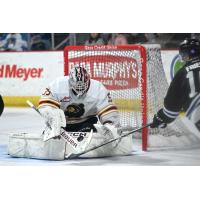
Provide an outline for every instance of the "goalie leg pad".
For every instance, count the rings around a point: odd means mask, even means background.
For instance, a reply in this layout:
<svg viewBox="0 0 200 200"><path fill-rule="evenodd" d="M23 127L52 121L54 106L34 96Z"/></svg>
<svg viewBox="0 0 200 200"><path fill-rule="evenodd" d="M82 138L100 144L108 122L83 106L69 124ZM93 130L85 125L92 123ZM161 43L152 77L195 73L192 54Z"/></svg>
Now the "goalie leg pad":
<svg viewBox="0 0 200 200"><path fill-rule="evenodd" d="M112 146L114 145L111 143L94 150L83 155L80 157L99 157L116 156L121 156L130 155L132 151L133 147L133 145L132 136L128 136L123 138L122 138L116 146ZM93 133L95 134L92 139L90 144L87 149L89 149L100 144L107 142L108 140L103 139L98 133Z"/></svg>
<svg viewBox="0 0 200 200"><path fill-rule="evenodd" d="M60 139L52 139L46 142L43 142L43 138L42 136L37 134L24 133L21 133L17 134L11 134L9 135L8 154L13 157L20 157L41 159L58 160L64 160L65 151L65 147L66 143L65 142L62 138Z"/></svg>
<svg viewBox="0 0 200 200"><path fill-rule="evenodd" d="M100 157L113 156L117 156L130 155L132 151L133 147L132 135L130 135L121 139L101 147L85 154L80 157ZM115 130L113 128L113 133L109 134L104 134L105 132L105 130L102 126L102 131L100 127L95 125L95 128L96 126L98 132L95 133L94 131L93 136L89 145L86 149L86 150L96 146L104 143L114 138L119 137L119 136Z"/></svg>

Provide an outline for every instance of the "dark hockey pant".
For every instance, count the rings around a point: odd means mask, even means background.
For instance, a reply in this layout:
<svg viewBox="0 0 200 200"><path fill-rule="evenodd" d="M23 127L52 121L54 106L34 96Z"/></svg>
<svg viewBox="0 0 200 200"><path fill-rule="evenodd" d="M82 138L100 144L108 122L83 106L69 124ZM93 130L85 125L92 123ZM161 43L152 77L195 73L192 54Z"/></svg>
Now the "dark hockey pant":
<svg viewBox="0 0 200 200"><path fill-rule="evenodd" d="M90 132L92 129L95 133L97 131L95 127L94 128L94 124L96 124L98 120L97 117L92 117L87 120L81 123L73 124L67 124L67 126L65 128L66 131L73 132Z"/></svg>

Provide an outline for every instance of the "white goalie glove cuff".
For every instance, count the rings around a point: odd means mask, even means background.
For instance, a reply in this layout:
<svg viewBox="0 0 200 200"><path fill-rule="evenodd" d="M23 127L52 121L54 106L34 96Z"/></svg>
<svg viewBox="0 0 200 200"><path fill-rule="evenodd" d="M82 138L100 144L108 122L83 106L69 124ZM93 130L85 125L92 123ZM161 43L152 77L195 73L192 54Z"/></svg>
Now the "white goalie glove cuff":
<svg viewBox="0 0 200 200"><path fill-rule="evenodd" d="M119 136L118 133L118 128L114 125L107 123L108 124L104 124L104 128L105 128L111 133L113 138L117 138Z"/></svg>
<svg viewBox="0 0 200 200"><path fill-rule="evenodd" d="M109 140L117 138L121 135L118 134L118 128L115 126L111 124L108 123L104 125L98 124L94 124L94 125L97 130L97 132L102 134L102 137L105 137L107 141L108 140ZM121 140L117 140L111 144L113 144L113 147L116 147L117 145L120 141Z"/></svg>
<svg viewBox="0 0 200 200"><path fill-rule="evenodd" d="M61 109L50 107L52 106L46 106L39 109L39 110L42 116L45 118L47 126L44 132L44 141L48 141L47 140L57 136L60 135L61 131L61 127L65 127L66 125L66 119L64 113Z"/></svg>

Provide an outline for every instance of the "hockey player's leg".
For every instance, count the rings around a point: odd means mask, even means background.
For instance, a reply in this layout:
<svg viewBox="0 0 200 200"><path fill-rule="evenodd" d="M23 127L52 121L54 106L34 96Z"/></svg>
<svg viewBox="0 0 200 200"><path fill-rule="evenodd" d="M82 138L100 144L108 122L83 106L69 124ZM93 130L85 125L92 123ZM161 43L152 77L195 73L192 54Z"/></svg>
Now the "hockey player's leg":
<svg viewBox="0 0 200 200"><path fill-rule="evenodd" d="M4 108L4 104L1 94L0 97L0 117L3 112Z"/></svg>
<svg viewBox="0 0 200 200"><path fill-rule="evenodd" d="M15 157L33 158L40 159L58 160L62 160L64 159L65 151L65 147L66 143L65 142L62 138L60 139L51 139L45 142L44 143L42 135L26 133L21 133L19 134L12 134L9 136L8 153L10 156Z"/></svg>

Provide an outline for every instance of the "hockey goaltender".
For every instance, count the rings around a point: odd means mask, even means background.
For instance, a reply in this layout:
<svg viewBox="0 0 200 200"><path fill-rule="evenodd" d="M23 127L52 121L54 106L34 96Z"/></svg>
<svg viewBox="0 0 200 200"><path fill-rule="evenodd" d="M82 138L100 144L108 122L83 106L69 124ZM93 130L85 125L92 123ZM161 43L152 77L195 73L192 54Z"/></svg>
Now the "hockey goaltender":
<svg viewBox="0 0 200 200"><path fill-rule="evenodd" d="M10 136L9 151L9 155L17 157L25 157L43 159L47 159L62 160L69 157L72 153L75 154L94 147L105 142L118 137L124 133L120 125L119 115L117 107L113 104L111 96L109 92L100 81L91 79L85 68L77 66L70 70L69 76L59 77L46 88L40 99L38 108L34 108L45 120L47 125L42 135L38 136L29 133L25 134L15 134ZM128 155L131 153L133 144L131 135L123 138L89 152L83 155L85 157L98 157L122 155Z"/></svg>

